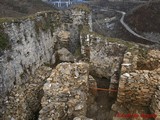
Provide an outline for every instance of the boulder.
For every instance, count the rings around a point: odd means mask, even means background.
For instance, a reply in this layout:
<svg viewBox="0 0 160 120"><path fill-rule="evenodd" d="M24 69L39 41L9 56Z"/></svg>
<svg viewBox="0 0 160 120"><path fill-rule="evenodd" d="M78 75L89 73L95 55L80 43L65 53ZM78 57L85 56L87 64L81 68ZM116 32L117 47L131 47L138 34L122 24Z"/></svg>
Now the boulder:
<svg viewBox="0 0 160 120"><path fill-rule="evenodd" d="M74 60L74 56L65 48L63 48L57 51L58 55L58 59L62 62L73 62Z"/></svg>

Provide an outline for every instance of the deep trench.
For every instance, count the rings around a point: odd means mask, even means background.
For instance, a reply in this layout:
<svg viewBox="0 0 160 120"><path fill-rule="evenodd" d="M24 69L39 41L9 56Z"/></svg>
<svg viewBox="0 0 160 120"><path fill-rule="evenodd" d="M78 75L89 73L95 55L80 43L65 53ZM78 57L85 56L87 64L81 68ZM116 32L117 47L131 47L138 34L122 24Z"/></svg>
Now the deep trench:
<svg viewBox="0 0 160 120"><path fill-rule="evenodd" d="M93 104L92 104L88 107L87 116L89 118L91 118L95 120L112 120L114 115L116 114L115 112L111 110L112 105L116 100L117 93L110 94L109 91L102 91L98 90L94 100L95 100ZM110 81L109 79L103 78L95 78L97 83L97 88L100 88L109 89Z"/></svg>

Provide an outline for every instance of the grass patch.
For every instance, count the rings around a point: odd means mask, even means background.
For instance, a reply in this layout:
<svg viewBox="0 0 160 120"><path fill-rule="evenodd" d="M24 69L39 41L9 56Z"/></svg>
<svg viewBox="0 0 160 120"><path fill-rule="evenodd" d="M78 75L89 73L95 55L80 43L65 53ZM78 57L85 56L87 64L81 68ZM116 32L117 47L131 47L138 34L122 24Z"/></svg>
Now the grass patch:
<svg viewBox="0 0 160 120"><path fill-rule="evenodd" d="M18 25L21 25L19 24L23 22L22 21L28 20L35 21L35 29L38 34L40 29L44 31L46 31L50 30L52 34L58 26L59 26L61 22L60 23L60 18L59 14L55 11L42 11L44 12L40 12L34 15L27 16L23 17L11 18L0 18L0 50L10 49L11 47L7 34L4 33L4 29L2 25L5 22L7 22L7 24L14 23ZM37 17L39 17L42 16L42 19L39 21L36 20ZM22 42L20 40L18 41L17 41L20 45Z"/></svg>
<svg viewBox="0 0 160 120"><path fill-rule="evenodd" d="M87 13L90 13L91 11L90 7L85 4L77 4L79 5L74 5L74 7L73 8L78 10L79 12L79 10L84 11Z"/></svg>
<svg viewBox="0 0 160 120"><path fill-rule="evenodd" d="M51 67L51 69L53 65L51 64L52 63L46 62L45 61L44 66L49 67Z"/></svg>
<svg viewBox="0 0 160 120"><path fill-rule="evenodd" d="M128 49L132 48L136 45L134 43L122 40L123 39L113 38L107 38L108 43L109 42L121 44L125 45Z"/></svg>
<svg viewBox="0 0 160 120"><path fill-rule="evenodd" d="M122 39L117 38L113 38L107 37L97 33L93 32L92 34L94 35L92 36L99 37L104 40L108 42L119 44L126 46L128 49L128 50L136 46L134 43L122 40Z"/></svg>
<svg viewBox="0 0 160 120"><path fill-rule="evenodd" d="M148 57L148 53L149 49L145 47L141 46L139 48L139 52L138 56L139 60L143 60L142 61L144 60L145 62Z"/></svg>
<svg viewBox="0 0 160 120"><path fill-rule="evenodd" d="M35 20L35 29L38 34L40 29L46 32L49 30L53 33L58 26L60 26L61 21L60 18L59 14L55 14L51 12L50 12L46 14L44 13L39 15L43 18L39 20L40 21Z"/></svg>
<svg viewBox="0 0 160 120"><path fill-rule="evenodd" d="M13 18L0 18L0 24L4 23L5 22L11 22L15 19Z"/></svg>
<svg viewBox="0 0 160 120"><path fill-rule="evenodd" d="M128 52L131 48L133 48L137 45L135 43L122 40L123 39L114 38L110 38L103 35L99 34L95 32L90 32L89 30L89 26L85 25L87 26L83 25L85 26L80 26L80 29L79 27L81 35L84 36L89 35L87 34L92 35L94 36L92 37L98 37L105 41L109 42L123 45L127 47L128 48Z"/></svg>

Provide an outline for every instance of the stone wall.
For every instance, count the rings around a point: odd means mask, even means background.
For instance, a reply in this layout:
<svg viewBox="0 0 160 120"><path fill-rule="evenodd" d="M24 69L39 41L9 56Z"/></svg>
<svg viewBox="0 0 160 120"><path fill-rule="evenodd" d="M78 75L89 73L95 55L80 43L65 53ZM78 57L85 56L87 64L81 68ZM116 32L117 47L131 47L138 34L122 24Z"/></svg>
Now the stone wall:
<svg viewBox="0 0 160 120"><path fill-rule="evenodd" d="M121 44L117 44L119 43L109 41L109 39L104 38L97 36L89 34L85 36L81 36L81 52L84 58L84 60L89 62L90 66L90 73L93 77L94 76L101 78L107 78L110 83L110 87L108 88L116 90L118 89L119 78L121 67L122 61L123 63L123 58L125 51L128 48L123 43ZM116 94L117 93L110 92L110 95L115 96Z"/></svg>
<svg viewBox="0 0 160 120"><path fill-rule="evenodd" d="M87 34L89 35L81 37L81 47L82 45L81 49L82 53L86 60L87 57L90 64L90 74L101 78L104 77L110 79L117 71L119 74L120 66L123 60L123 56L126 49L126 46L122 45L124 44L121 44L110 42L106 39L105 38L97 37Z"/></svg>
<svg viewBox="0 0 160 120"><path fill-rule="evenodd" d="M41 102L42 106L42 108L40 112L39 120L48 120L52 119L57 120L62 120L73 119L75 116L75 120L76 120L80 119L83 115L84 117L86 116L87 108L87 103L89 87L88 78L89 80L89 65L85 63L61 63L52 71L51 75L47 80L47 81L44 85L43 89L44 91L44 95Z"/></svg>
<svg viewBox="0 0 160 120"><path fill-rule="evenodd" d="M118 91L117 99L118 103L125 105L125 106L130 105L145 106L149 107L150 104L152 99L155 94L156 89L157 91L157 86L160 85L160 51L158 50L153 50L145 48L144 48L141 46L137 47L135 47L132 51L128 52L125 53L121 70L121 74Z"/></svg>

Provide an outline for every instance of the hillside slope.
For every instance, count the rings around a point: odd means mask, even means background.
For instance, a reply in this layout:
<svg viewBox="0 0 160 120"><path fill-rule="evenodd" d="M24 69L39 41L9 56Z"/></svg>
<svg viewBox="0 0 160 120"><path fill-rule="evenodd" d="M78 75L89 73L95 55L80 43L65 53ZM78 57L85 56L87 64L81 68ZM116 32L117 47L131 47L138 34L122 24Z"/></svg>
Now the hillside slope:
<svg viewBox="0 0 160 120"><path fill-rule="evenodd" d="M135 9L128 14L125 19L126 23L130 24L128 25L130 26L134 29L141 32L160 32L160 26L159 28L160 24L160 0L155 1L149 2L147 4L140 6Z"/></svg>
<svg viewBox="0 0 160 120"><path fill-rule="evenodd" d="M24 16L30 14L32 14L39 11L49 10L53 9L53 7L48 5L44 3L40 0L2 0L4 1L0 1L0 17L15 17Z"/></svg>

